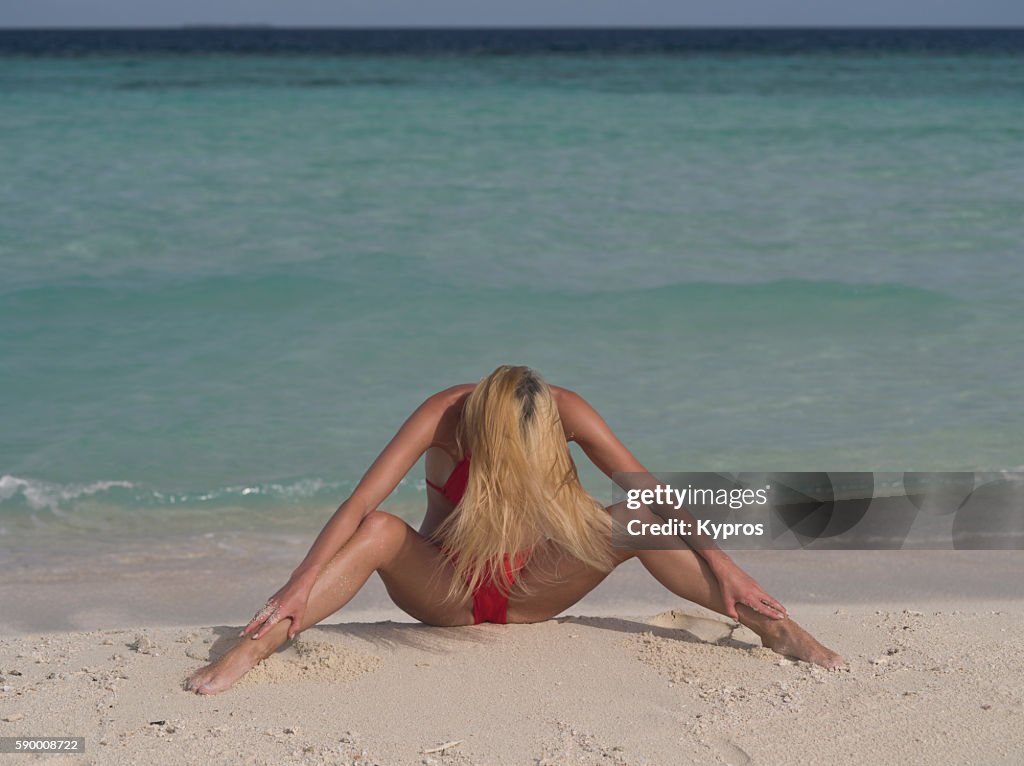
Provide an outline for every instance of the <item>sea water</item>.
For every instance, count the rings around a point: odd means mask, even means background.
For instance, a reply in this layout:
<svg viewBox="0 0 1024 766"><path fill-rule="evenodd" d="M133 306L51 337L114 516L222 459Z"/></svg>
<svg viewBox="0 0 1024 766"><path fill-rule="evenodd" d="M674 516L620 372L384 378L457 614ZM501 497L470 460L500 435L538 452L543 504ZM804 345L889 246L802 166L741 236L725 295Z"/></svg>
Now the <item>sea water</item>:
<svg viewBox="0 0 1024 766"><path fill-rule="evenodd" d="M426 31L394 39L358 33L184 30L159 33L3 33L0 60L0 542L73 534L136 535L318 525L341 502L410 412L429 394L456 383L476 381L501 363L526 363L589 400L642 462L656 471L898 471L1015 469L1022 465L1024 339L1024 33L849 33L836 43L824 33L600 33L495 35ZM425 502L421 468L411 473L387 504L412 519ZM586 482L598 496L611 495L611 485L577 453Z"/></svg>

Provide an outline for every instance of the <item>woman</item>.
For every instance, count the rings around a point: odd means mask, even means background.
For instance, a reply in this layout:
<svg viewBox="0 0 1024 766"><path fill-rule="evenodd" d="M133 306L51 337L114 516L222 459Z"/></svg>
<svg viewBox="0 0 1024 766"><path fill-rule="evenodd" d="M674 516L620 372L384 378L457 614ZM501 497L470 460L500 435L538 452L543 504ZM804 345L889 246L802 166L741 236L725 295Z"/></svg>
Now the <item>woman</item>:
<svg viewBox="0 0 1024 766"><path fill-rule="evenodd" d="M787 617L786 610L716 546L704 544L677 550L629 550L611 546L612 515L582 489L567 444L574 440L603 473L646 474L646 470L616 437L597 412L574 392L547 384L528 367L501 366L477 384L458 385L429 397L408 419L325 526L290 579L249 622L232 650L191 676L187 687L203 695L221 692L292 637L344 607L376 570L396 604L416 619L435 626L460 626L484 622L527 623L548 620L571 606L601 582L614 567L635 556L660 583L679 596L736 619L759 635L765 647L833 669L843 661ZM376 509L425 452L428 509L418 532L397 517Z"/></svg>

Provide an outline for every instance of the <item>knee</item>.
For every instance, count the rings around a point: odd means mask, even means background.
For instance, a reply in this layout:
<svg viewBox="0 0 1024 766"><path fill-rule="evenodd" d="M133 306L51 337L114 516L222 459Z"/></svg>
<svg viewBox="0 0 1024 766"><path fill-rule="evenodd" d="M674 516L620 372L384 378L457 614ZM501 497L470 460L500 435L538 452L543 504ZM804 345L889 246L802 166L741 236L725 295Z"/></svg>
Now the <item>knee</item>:
<svg viewBox="0 0 1024 766"><path fill-rule="evenodd" d="M358 532L367 537L381 540L394 538L399 536L403 537L408 526L404 521L392 514L384 511L375 510L368 513L361 521L358 527Z"/></svg>

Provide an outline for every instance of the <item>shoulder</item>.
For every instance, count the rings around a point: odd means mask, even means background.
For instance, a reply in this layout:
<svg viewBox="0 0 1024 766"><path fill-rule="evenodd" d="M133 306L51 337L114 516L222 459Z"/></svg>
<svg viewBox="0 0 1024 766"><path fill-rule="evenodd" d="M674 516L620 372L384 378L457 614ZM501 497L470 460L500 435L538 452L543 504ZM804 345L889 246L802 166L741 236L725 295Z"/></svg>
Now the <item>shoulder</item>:
<svg viewBox="0 0 1024 766"><path fill-rule="evenodd" d="M568 440L575 440L581 435L587 432L594 422L601 419L595 409L581 396L574 390L552 385L550 387L559 410L559 414Z"/></svg>
<svg viewBox="0 0 1024 766"><path fill-rule="evenodd" d="M579 394L573 390L558 386L550 385L551 390L557 404L562 417L596 412L592 406Z"/></svg>
<svg viewBox="0 0 1024 766"><path fill-rule="evenodd" d="M461 407L464 403L467 396L475 389L475 384L457 384L433 394L424 401L423 405L441 411L446 411L456 407Z"/></svg>
<svg viewBox="0 0 1024 766"><path fill-rule="evenodd" d="M454 433L454 427L461 415L466 399L475 387L475 384L458 384L431 395L422 402L414 414L428 419L437 424L441 434ZM437 438L443 441L449 440L440 434Z"/></svg>

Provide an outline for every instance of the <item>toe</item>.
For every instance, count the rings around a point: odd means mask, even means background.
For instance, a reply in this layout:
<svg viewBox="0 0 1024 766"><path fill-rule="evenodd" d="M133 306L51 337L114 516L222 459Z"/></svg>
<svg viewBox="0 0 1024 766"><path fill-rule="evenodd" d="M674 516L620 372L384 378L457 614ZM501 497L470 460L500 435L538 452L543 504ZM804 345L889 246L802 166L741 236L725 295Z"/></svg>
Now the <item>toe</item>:
<svg viewBox="0 0 1024 766"><path fill-rule="evenodd" d="M201 671L195 673L187 679L186 684L187 689L195 691L205 684L207 680L206 673Z"/></svg>

